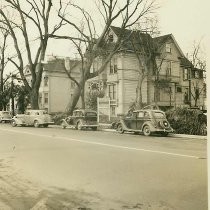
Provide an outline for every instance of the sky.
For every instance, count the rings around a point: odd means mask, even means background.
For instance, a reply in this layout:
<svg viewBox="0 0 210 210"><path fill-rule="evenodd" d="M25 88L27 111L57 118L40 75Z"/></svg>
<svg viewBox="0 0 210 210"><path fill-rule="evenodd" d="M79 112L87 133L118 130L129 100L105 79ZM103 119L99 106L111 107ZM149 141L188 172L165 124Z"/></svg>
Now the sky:
<svg viewBox="0 0 210 210"><path fill-rule="evenodd" d="M158 24L161 32L160 36L161 35L168 34L172 33L174 36L178 44L184 53L185 54L192 52L193 48L193 43L194 41L198 42L201 41L201 45L204 52L206 52L206 58L208 66L210 66L210 57L210 28L208 22L210 18L210 11L209 13L210 5L210 0L156 0L160 2L161 9L156 10L159 22ZM67 56L71 56L72 48L69 44L69 41L59 41L51 40L48 44L47 55ZM97 13L93 9L93 2L91 5L91 1L83 0L76 0L76 2L81 2L86 9L92 10L93 16ZM80 18L74 14L78 19ZM123 2L122 0L118 2ZM97 17L94 18L97 19ZM69 31L66 32L69 33Z"/></svg>
<svg viewBox="0 0 210 210"><path fill-rule="evenodd" d="M206 22L210 19L210 0L159 0L161 8L157 10L157 14L159 22L158 24L161 32L160 36L161 35L168 34L172 33L185 55L188 53L192 52L193 46L194 41L198 42L201 41L201 45L203 50L206 54L210 55L210 49L206 48L210 45L210 27L207 26L210 25ZM64 55L70 53L71 49L67 42L63 45L58 42L54 42L50 46L47 51L48 55L54 54L55 55ZM84 4L85 8L89 8L91 11L91 5L89 1L80 0ZM62 48L61 46L66 46Z"/></svg>
<svg viewBox="0 0 210 210"><path fill-rule="evenodd" d="M191 51L194 40L195 41L199 42L201 39L201 43L207 52L207 47L210 43L210 30L209 23L210 15L209 11L210 7L210 0L163 0L162 7L159 11L159 22L161 30L163 34L172 33L181 48L185 54Z"/></svg>

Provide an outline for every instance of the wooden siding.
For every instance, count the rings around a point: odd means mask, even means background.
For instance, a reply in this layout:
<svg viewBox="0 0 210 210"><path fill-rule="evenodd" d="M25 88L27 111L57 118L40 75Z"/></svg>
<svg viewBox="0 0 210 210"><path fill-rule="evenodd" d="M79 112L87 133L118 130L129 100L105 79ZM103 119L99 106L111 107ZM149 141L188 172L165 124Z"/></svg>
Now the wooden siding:
<svg viewBox="0 0 210 210"><path fill-rule="evenodd" d="M127 111L128 111L128 109L132 102L135 102L136 97L136 93L137 81L134 81L124 80L124 90L123 88L124 96L124 102L123 100L124 110Z"/></svg>

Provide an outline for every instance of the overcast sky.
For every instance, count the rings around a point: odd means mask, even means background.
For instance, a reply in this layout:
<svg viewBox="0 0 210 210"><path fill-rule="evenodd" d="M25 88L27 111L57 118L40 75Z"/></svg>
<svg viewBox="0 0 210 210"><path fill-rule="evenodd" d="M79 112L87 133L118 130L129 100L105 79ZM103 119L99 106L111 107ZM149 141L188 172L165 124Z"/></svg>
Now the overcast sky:
<svg viewBox="0 0 210 210"><path fill-rule="evenodd" d="M161 35L168 34L172 33L179 45L185 55L188 53L192 52L193 44L194 40L198 42L201 40L202 47L206 53L206 60L210 67L210 61L209 57L210 53L210 28L208 23L210 18L210 0L157 0L161 2L161 8L157 10L157 14L159 21L159 27L161 31ZM48 44L47 55L70 56L72 57L72 48L70 47L69 42L51 40ZM86 8L93 9L93 2L92 4L87 0L77 0L74 2L82 2ZM92 9L93 15L97 13Z"/></svg>
<svg viewBox="0 0 210 210"><path fill-rule="evenodd" d="M178 43L184 54L192 52L192 46L194 41L201 42L203 48L207 48L207 45L210 45L210 28L207 22L210 18L210 0L158 0L161 1L161 8L156 12L158 13L159 25L161 31L161 35L168 34L172 33ZM61 45L57 42L52 45L50 44L48 49L47 54L61 55L63 56L68 54L71 50L68 44ZM90 2L82 0L84 5L91 8ZM205 49L206 52L210 49Z"/></svg>
<svg viewBox="0 0 210 210"><path fill-rule="evenodd" d="M194 39L198 41L202 39L203 46L206 47L210 42L210 29L209 25L210 13L210 0L163 0L162 7L159 12L160 27L163 34L172 33L180 46L184 53L190 52Z"/></svg>

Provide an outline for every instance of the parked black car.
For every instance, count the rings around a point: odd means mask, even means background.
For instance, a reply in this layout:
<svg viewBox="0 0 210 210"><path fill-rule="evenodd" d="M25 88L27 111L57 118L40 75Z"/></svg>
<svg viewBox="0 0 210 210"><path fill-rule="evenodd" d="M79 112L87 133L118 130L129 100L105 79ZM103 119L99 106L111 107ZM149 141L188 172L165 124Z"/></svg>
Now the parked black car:
<svg viewBox="0 0 210 210"><path fill-rule="evenodd" d="M116 123L117 130L119 133L123 133L125 131L130 131L136 133L142 133L146 136L148 136L152 134L153 133L158 133L164 135L162 136L167 136L169 132L170 133L174 131L167 120L164 112L160 110L148 110L142 109L144 110L137 110L121 118L117 124Z"/></svg>
<svg viewBox="0 0 210 210"><path fill-rule="evenodd" d="M84 128L90 128L93 130L97 130L98 125L97 120L97 112L90 110L79 109L74 111L72 115L67 117L64 119L62 119L62 121L61 125L63 129L68 128L66 127L73 128L80 130Z"/></svg>

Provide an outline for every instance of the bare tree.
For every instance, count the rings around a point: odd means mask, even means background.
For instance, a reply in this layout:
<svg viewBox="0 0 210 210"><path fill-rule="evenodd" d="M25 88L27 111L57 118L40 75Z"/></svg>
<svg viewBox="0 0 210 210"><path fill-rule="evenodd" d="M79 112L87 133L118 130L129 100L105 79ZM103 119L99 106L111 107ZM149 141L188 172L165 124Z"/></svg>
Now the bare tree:
<svg viewBox="0 0 210 210"><path fill-rule="evenodd" d="M49 34L55 33L62 25L62 20L50 30L49 24L52 5L52 0L44 0L40 1L32 0L5 0L2 4L0 8L1 24L6 28L8 28L9 34L12 38L14 43L14 47L17 54L17 60L11 57L7 59L18 69L22 80L27 90L30 94L30 101L32 109L39 109L38 102L39 89L42 77L43 67L42 61L45 59L45 55L49 38ZM26 80L27 79L24 73L24 68L27 66L30 71L31 77L31 82ZM9 18L8 14L15 14L15 20L10 18ZM31 44L32 38L36 44ZM23 41L23 47L21 44Z"/></svg>
<svg viewBox="0 0 210 210"><path fill-rule="evenodd" d="M142 100L142 85L144 80L148 75L151 68L152 59L154 51L152 48L154 47L150 45L153 43L152 40L151 36L149 34L141 32L140 30L132 32L131 41L132 47L136 56L139 65L138 72L138 79L136 91L136 102L135 100L136 107L137 109L142 108L143 103Z"/></svg>
<svg viewBox="0 0 210 210"><path fill-rule="evenodd" d="M199 83L199 80L195 80L199 78L205 78L206 70L206 61L203 55L203 53L201 45L201 39L199 42L195 42L195 40L193 46L192 54L189 55L189 58L192 64L192 72L195 72L193 77L195 78L194 82L192 77L191 79L190 84L191 82L190 93L191 95L194 100L194 106L197 107L197 104L200 97L202 93L206 91L205 88L206 88L204 79L203 81L202 79L202 87ZM192 75L192 73L191 72L191 77Z"/></svg>
<svg viewBox="0 0 210 210"><path fill-rule="evenodd" d="M164 46L164 42L160 41L153 37L159 34L158 29L156 25L156 19L149 21L155 21L155 25L146 23L147 24L145 28L141 28L133 31L130 41L132 45L132 48L138 61L139 66L138 71L138 81L136 91L136 100L135 104L136 108L142 108L143 104L142 99L142 88L143 82L147 76L151 82L151 76L154 76L154 100L156 104L158 100L158 95L161 88L168 92L170 80L169 78L160 78L159 74L162 68L162 65L166 57L166 53L162 49Z"/></svg>
<svg viewBox="0 0 210 210"><path fill-rule="evenodd" d="M99 12L99 16L103 18L104 21L101 32L97 31L96 30L95 22L98 22L92 18L91 14L86 11L81 6L70 3L69 1L64 8L64 4L60 1L60 7L58 15L71 29L75 31L76 36L52 35L51 38L63 39L67 39L71 41L75 46L80 56L82 62L81 75L79 80L77 81L73 78L71 78L77 85L71 102L68 110L71 114L79 99L81 95L84 101L84 90L86 81L89 79L97 76L104 71L107 65L110 61L114 54L120 49L122 45L125 41L125 35L126 29L129 29L131 27L142 18L154 12L157 8L156 1L154 0L128 0L124 1L114 0L98 0L97 7ZM117 19L120 26L120 34L115 42L110 42L109 38L110 27L114 24ZM82 18L81 24L76 23L73 18L69 17L68 15L71 9L76 9L80 14ZM102 62L101 66L94 72L90 71L93 63L96 58L100 58Z"/></svg>
<svg viewBox="0 0 210 210"><path fill-rule="evenodd" d="M4 100L3 99L4 85L7 80L6 78L4 81L4 71L7 63L7 59L5 59L6 54L7 42L8 35L9 33L7 29L0 26L0 35L2 42L1 40L0 47L0 109L1 111L5 107L3 103Z"/></svg>

